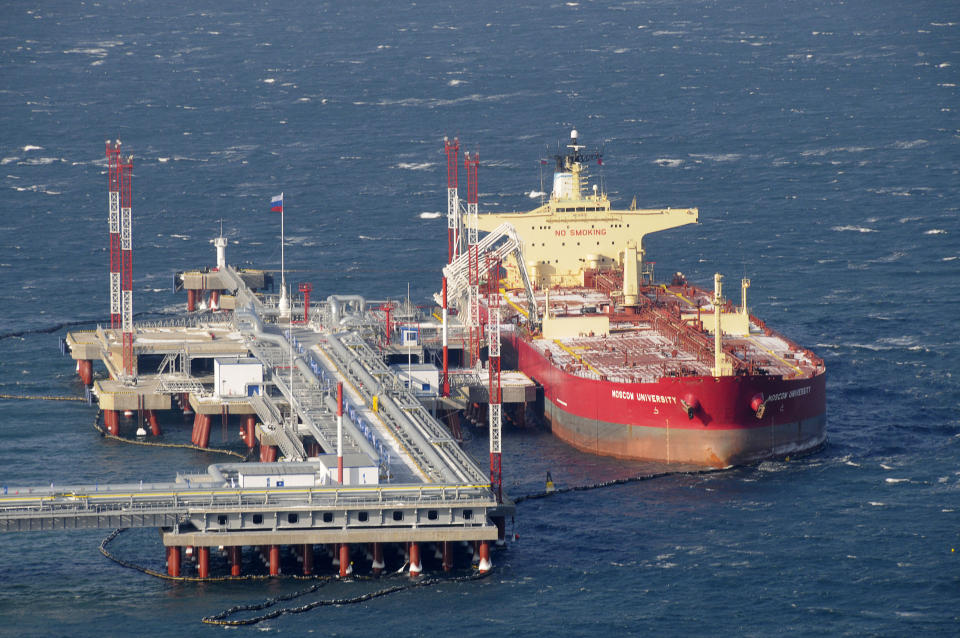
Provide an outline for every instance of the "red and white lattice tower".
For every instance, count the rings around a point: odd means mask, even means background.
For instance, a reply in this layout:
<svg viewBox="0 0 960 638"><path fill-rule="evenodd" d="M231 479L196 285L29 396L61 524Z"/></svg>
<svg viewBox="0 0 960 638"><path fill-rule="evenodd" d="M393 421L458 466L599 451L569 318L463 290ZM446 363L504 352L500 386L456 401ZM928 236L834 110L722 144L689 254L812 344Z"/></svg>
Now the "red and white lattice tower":
<svg viewBox="0 0 960 638"><path fill-rule="evenodd" d="M460 224L458 186L459 142L456 138L451 142L448 138L444 138L445 151L447 160L447 172L448 184L447 195L448 209L447 213L448 227L448 264L452 263L455 257L459 253L460 239ZM449 372L447 279L444 275L442 285L442 349L443 363L441 391L442 396L449 396Z"/></svg>
<svg viewBox="0 0 960 638"><path fill-rule="evenodd" d="M121 250L120 227L120 189L119 168L120 142L118 139L112 147L110 141L106 141L106 156L108 164L108 210L110 254L109 293L110 303L111 329L115 330L121 328Z"/></svg>
<svg viewBox="0 0 960 638"><path fill-rule="evenodd" d="M500 260L486 253L487 294L487 322L489 414L490 474L491 488L497 498L497 502L502 502L502 450L501 446L502 424L502 402L500 366L500 295L499 290Z"/></svg>
<svg viewBox="0 0 960 638"><path fill-rule="evenodd" d="M470 333L470 366L476 366L480 359L480 343L482 336L480 319L479 288L480 276L478 258L478 186L477 173L479 160L476 152L472 156L466 152L464 163L467 174L467 236L469 292L469 316L468 321Z"/></svg>
<svg viewBox="0 0 960 638"><path fill-rule="evenodd" d="M132 274L132 156L128 156L125 163L122 157L118 159L118 164L120 179L120 236L122 269L121 280L121 327L123 335L122 356L124 373L132 377L135 373L135 365L133 353L133 339Z"/></svg>

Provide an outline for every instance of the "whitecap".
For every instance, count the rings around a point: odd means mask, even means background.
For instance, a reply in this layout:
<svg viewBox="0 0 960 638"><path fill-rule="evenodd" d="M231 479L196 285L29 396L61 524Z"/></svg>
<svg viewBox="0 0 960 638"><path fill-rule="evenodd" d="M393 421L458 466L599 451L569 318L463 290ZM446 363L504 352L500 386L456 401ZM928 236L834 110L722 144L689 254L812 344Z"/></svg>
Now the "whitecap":
<svg viewBox="0 0 960 638"><path fill-rule="evenodd" d="M528 197L532 199L536 199L545 196L546 193L542 191L534 191L536 190L528 192Z"/></svg>
<svg viewBox="0 0 960 638"><path fill-rule="evenodd" d="M4 165L12 163L20 159L19 157L6 157L1 159L0 160L0 165Z"/></svg>
<svg viewBox="0 0 960 638"><path fill-rule="evenodd" d="M956 256L952 256L948 257L945 257L940 260L942 261L953 261L958 259L958 257Z"/></svg>
<svg viewBox="0 0 960 638"><path fill-rule="evenodd" d="M925 235L933 235L946 234L947 232L946 230L942 229L931 229L924 232Z"/></svg>
<svg viewBox="0 0 960 638"><path fill-rule="evenodd" d="M26 159L18 163L21 165L29 165L33 166L40 165L48 165L60 161L64 161L59 158L47 157L41 157L33 159Z"/></svg>
<svg viewBox="0 0 960 638"><path fill-rule="evenodd" d="M274 78L266 78L262 80L262 82L268 84L272 84L276 82L276 79Z"/></svg>
<svg viewBox="0 0 960 638"><path fill-rule="evenodd" d="M691 154L690 156L694 158L700 158L717 162L724 162L735 161L741 159L742 155L738 153L716 153L714 154L708 153L702 154Z"/></svg>
<svg viewBox="0 0 960 638"><path fill-rule="evenodd" d="M659 158L654 161L655 164L662 166L673 168L680 167L685 161L681 159L663 158Z"/></svg>
<svg viewBox="0 0 960 638"><path fill-rule="evenodd" d="M909 482L911 480L908 478L889 478L889 477L885 479L885 482L891 484L896 484L905 482Z"/></svg>
<svg viewBox="0 0 960 638"><path fill-rule="evenodd" d="M42 150L43 148L42 146L30 145L26 145L21 149L25 152L28 152L34 150Z"/></svg>
<svg viewBox="0 0 960 638"><path fill-rule="evenodd" d="M77 48L73 49L69 49L62 52L68 54L82 54L93 55L102 57L107 55L107 50L100 48Z"/></svg>
<svg viewBox="0 0 960 638"><path fill-rule="evenodd" d="M890 470L894 469L893 467L882 463L881 462L880 467L885 470Z"/></svg>
<svg viewBox="0 0 960 638"><path fill-rule="evenodd" d="M846 225L844 226L835 226L830 229L838 232L845 231L854 231L862 233L878 232L874 229L857 226L852 226Z"/></svg>
<svg viewBox="0 0 960 638"><path fill-rule="evenodd" d="M168 157L158 157L158 162L163 163L165 163L169 161L171 159Z"/></svg>
<svg viewBox="0 0 960 638"><path fill-rule="evenodd" d="M928 144L928 140L920 138L922 139L918 139L906 141L898 141L893 144L894 147L900 149L909 149L919 147Z"/></svg>
<svg viewBox="0 0 960 638"><path fill-rule="evenodd" d="M394 168L409 170L428 170L434 167L436 163L428 162L413 163L405 162L399 162Z"/></svg>
<svg viewBox="0 0 960 638"><path fill-rule="evenodd" d="M951 66L952 65L948 62L943 62L939 64L938 63L937 68L947 68Z"/></svg>
<svg viewBox="0 0 960 638"><path fill-rule="evenodd" d="M885 502L872 501L868 501L869 505L878 507L885 506Z"/></svg>
<svg viewBox="0 0 960 638"><path fill-rule="evenodd" d="M364 235L359 235L358 238L364 240L377 241L382 239L382 238L366 236Z"/></svg>
<svg viewBox="0 0 960 638"><path fill-rule="evenodd" d="M436 219L441 217L444 214L440 212L421 212L419 216L422 219Z"/></svg>
<svg viewBox="0 0 960 638"><path fill-rule="evenodd" d="M463 83L463 80L457 79L452 79L447 82L447 85L452 87L457 86Z"/></svg>

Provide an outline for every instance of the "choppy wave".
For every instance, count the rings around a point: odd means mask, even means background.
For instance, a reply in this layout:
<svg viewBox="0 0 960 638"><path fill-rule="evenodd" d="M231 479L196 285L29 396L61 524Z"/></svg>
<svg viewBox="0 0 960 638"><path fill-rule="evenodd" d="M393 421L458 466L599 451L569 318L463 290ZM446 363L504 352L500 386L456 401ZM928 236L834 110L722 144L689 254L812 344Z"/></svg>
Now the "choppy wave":
<svg viewBox="0 0 960 638"><path fill-rule="evenodd" d="M860 226L845 225L843 226L837 226L831 227L831 230L840 232L847 231L851 231L863 233L867 233L878 232L874 229Z"/></svg>
<svg viewBox="0 0 960 638"><path fill-rule="evenodd" d="M415 170L419 171L430 170L434 168L437 164L430 162L422 162L418 163L404 162L400 162L394 166L394 168L406 170Z"/></svg>

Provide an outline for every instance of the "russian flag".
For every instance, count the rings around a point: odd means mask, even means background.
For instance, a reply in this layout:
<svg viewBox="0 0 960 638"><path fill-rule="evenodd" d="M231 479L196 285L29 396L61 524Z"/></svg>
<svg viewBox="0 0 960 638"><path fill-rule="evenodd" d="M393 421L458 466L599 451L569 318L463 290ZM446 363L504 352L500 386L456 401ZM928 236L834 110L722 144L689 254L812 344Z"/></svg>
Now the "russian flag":
<svg viewBox="0 0 960 638"><path fill-rule="evenodd" d="M278 195L271 198L271 212L283 213L283 193Z"/></svg>

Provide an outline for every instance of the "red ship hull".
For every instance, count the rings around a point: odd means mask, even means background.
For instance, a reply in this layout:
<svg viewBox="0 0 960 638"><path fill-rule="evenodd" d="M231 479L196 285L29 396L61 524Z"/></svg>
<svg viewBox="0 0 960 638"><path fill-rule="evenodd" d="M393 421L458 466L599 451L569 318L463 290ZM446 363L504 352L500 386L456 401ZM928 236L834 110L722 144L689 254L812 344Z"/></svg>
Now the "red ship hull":
<svg viewBox="0 0 960 638"><path fill-rule="evenodd" d="M579 449L596 454L621 458L722 467L809 452L825 444L825 372L798 380L764 375L667 377L653 383L621 383L581 377L558 368L522 337L515 334L504 341L516 354L519 369L544 388L544 415L557 437ZM761 417L756 408L758 395L764 404Z"/></svg>

